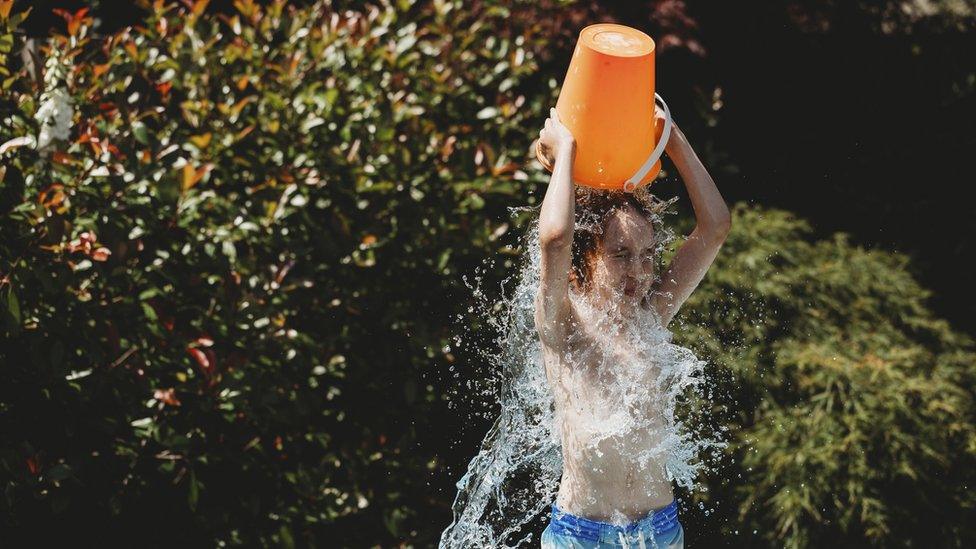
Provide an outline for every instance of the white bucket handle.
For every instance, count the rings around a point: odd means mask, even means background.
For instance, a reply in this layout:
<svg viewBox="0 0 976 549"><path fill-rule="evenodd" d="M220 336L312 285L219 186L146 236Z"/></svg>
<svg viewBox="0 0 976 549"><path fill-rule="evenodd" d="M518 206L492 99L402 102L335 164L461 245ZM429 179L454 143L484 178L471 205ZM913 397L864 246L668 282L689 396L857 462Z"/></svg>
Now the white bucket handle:
<svg viewBox="0 0 976 549"><path fill-rule="evenodd" d="M660 139L648 158L635 174L624 183L623 190L626 192L632 192L636 189L640 182L647 174L656 162L659 160L663 153L670 136L673 122L669 109L666 103L660 95L655 92L655 102L659 102L665 114L665 125Z"/></svg>

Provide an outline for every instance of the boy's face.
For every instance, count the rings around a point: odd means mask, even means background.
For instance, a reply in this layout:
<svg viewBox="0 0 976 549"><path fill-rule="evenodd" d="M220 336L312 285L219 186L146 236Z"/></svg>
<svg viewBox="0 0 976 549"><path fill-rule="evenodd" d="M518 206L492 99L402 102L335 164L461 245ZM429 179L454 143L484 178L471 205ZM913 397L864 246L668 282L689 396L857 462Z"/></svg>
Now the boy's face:
<svg viewBox="0 0 976 549"><path fill-rule="evenodd" d="M591 290L600 304L605 306L616 305L624 313L633 312L649 291L654 281L654 253L655 241L653 224L632 206L628 207L611 213L605 224L603 237L593 260L593 276Z"/></svg>

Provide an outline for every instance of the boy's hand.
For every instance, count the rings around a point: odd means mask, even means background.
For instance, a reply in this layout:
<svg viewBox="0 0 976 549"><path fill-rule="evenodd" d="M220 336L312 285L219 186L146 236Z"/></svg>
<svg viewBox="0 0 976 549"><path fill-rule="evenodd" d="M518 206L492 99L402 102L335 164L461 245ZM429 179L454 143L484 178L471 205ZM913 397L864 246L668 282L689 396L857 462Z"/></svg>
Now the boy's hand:
<svg viewBox="0 0 976 549"><path fill-rule="evenodd" d="M550 117L546 120L543 128L540 132L540 137L539 142L541 150L549 164L552 165L555 159L561 155L571 151L575 148L575 139L570 131L561 123L555 108L550 108Z"/></svg>
<svg viewBox="0 0 976 549"><path fill-rule="evenodd" d="M668 141L665 146L665 152L670 156L679 147L684 136L674 120L672 118L672 125ZM665 118L663 109L655 109L656 127L662 130L665 123Z"/></svg>

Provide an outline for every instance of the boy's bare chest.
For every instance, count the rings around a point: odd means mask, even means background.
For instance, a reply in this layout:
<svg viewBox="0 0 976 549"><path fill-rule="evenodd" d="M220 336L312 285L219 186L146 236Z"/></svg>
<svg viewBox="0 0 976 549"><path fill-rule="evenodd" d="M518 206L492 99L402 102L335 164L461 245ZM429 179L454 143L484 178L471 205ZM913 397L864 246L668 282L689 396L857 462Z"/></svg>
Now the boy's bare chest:
<svg viewBox="0 0 976 549"><path fill-rule="evenodd" d="M585 372L587 379L603 384L624 381L639 381L635 378L646 377L654 368L653 360L648 352L622 338L615 338L589 333L578 341L573 353L568 356L569 367Z"/></svg>

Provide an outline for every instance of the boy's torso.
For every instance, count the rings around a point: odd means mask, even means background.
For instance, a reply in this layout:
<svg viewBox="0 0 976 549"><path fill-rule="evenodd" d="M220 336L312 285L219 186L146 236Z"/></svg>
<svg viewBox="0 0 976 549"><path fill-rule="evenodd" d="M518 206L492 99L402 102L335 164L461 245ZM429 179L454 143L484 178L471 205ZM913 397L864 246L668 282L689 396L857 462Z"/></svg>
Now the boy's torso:
<svg viewBox="0 0 976 549"><path fill-rule="evenodd" d="M659 369L646 356L620 338L599 333L582 324L567 340L565 349L543 348L546 372L554 394L563 452L563 475L557 502L560 507L572 513L603 521L636 520L646 515L648 511L665 506L673 500L671 485L665 472L662 445L667 434L657 395Z"/></svg>

